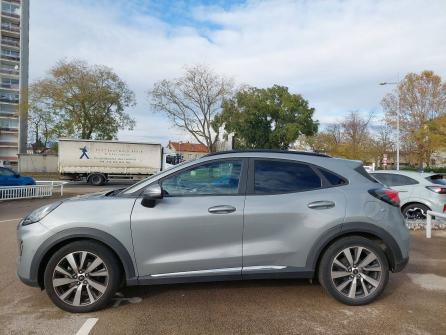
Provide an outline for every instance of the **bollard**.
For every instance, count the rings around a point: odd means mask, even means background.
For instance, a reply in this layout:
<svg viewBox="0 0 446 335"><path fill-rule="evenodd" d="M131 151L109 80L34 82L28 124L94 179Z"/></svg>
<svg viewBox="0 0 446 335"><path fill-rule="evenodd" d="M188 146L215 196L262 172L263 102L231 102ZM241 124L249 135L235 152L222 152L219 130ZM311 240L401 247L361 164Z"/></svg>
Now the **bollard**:
<svg viewBox="0 0 446 335"><path fill-rule="evenodd" d="M429 213L427 213L426 230L426 238L431 238L432 230L432 215Z"/></svg>

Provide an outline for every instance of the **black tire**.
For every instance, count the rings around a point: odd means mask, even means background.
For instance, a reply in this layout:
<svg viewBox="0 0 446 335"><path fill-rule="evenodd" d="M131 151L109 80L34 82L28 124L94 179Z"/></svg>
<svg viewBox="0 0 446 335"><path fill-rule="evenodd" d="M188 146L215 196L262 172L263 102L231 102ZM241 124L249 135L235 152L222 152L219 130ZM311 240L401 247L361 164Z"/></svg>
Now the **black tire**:
<svg viewBox="0 0 446 335"><path fill-rule="evenodd" d="M320 283L329 294L337 300L348 305L364 305L370 303L380 296L387 284L389 277L389 267L387 258L383 251L378 244L371 240L360 236L348 236L340 239L334 242L325 252L322 257L319 268L318 277ZM356 255L351 254L353 263L357 262L352 268L348 267L349 262L346 257L342 259L345 255L343 251L347 249L352 250L361 250L358 248L363 248L359 253L361 257L356 261ZM381 268L380 272L375 271L370 272L363 269L370 269L366 266L358 267L372 253L377 258L370 263L370 267L376 269ZM335 258L343 264L347 269L347 271L340 268L335 262ZM350 273L350 275L344 275L338 278L332 278L332 271L334 268L333 277L339 274ZM352 292L353 280L355 283L354 296L353 298L348 295ZM351 281L343 290L339 290L347 281ZM375 286L366 280L372 280ZM355 276L352 274L356 270Z"/></svg>
<svg viewBox="0 0 446 335"><path fill-rule="evenodd" d="M104 184L106 180L105 176L101 174L97 173L90 175L88 179L88 183L93 186L100 186Z"/></svg>
<svg viewBox="0 0 446 335"><path fill-rule="evenodd" d="M423 204L419 203L413 203L406 206L402 208L402 213L405 219L410 220L426 220L427 216L427 211L431 209L430 208Z"/></svg>
<svg viewBox="0 0 446 335"><path fill-rule="evenodd" d="M57 250L51 257L45 269L44 276L44 281L45 289L49 297L55 305L65 311L73 313L85 313L95 311L103 308L107 306L116 292L122 280L121 269L117 260L112 251L102 244L91 241L84 240L70 243ZM93 294L96 292L100 295L93 303L89 299L88 304L75 306L67 301L63 301L60 296L62 292L57 292L53 282L56 267L62 263L67 255L79 252L85 252L93 254L102 260L108 275L107 281L103 286L107 288L101 293L93 288L95 287L86 281L93 278L86 278L84 288L81 288L81 294L86 300L89 294ZM74 282L63 286L58 286L58 290L62 287L68 291L78 284L82 286L82 282ZM75 287L73 293L69 295L67 299L71 296L75 295L77 289ZM91 264L87 262L84 268ZM87 286L89 286L89 291L87 292ZM94 277L95 281L99 277ZM71 277L69 280L73 280Z"/></svg>

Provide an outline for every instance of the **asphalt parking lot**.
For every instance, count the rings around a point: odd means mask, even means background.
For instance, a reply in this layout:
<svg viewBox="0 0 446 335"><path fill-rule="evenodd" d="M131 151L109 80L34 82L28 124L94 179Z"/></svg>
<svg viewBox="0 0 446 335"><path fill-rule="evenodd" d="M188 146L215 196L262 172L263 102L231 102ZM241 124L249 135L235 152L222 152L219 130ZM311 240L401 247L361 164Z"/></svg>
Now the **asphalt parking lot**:
<svg viewBox="0 0 446 335"><path fill-rule="evenodd" d="M126 288L121 291L109 308L95 313L75 315L61 311L51 303L45 292L25 286L16 277L15 270L16 246L15 233L18 220L31 210L51 201L51 199L37 199L0 202L0 334L75 334L89 324L94 326L89 334L317 334L446 334L446 231L434 231L432 240L425 239L424 232L413 232L410 263L403 272L391 275L388 287L382 297L373 304L359 307L351 307L340 304L325 294L318 284L300 280L278 280L172 285ZM69 185L64 192L66 196L96 191L100 189L81 185ZM104 188L116 188L120 185L108 185Z"/></svg>

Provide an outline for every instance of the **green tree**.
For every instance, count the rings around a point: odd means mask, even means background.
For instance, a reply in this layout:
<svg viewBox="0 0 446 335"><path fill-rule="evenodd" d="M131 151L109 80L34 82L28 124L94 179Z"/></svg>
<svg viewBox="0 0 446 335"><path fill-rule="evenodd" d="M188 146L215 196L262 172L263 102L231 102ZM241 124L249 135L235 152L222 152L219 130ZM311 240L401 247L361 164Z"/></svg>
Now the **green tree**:
<svg viewBox="0 0 446 335"><path fill-rule="evenodd" d="M222 113L217 116L214 122L218 126L222 125L227 133L234 133L235 143L236 148L287 149L301 135L311 136L317 132L318 122L313 120L314 108L309 107L308 102L300 95L290 93L287 87L275 85L273 87L265 88L248 87L238 91L233 98L224 101Z"/></svg>
<svg viewBox="0 0 446 335"><path fill-rule="evenodd" d="M83 139L115 139L119 129L133 129L135 122L124 110L135 104L134 94L112 69L101 65L88 65L85 61L76 60L70 62L60 61L50 70L47 77L32 84L30 88L30 96L35 97L35 104L39 110L39 114L50 113L57 122L54 125L54 131L63 136L75 137Z"/></svg>

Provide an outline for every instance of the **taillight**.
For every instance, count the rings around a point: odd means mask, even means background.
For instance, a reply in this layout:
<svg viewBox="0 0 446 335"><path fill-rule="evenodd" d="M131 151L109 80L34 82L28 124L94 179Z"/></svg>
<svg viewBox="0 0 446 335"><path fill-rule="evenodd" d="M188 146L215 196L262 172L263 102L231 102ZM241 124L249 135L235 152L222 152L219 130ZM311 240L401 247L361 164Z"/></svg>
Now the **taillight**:
<svg viewBox="0 0 446 335"><path fill-rule="evenodd" d="M389 204L394 206L399 207L400 203L400 198L399 200L398 192L392 189L384 188L379 188L377 189L373 189L368 191L372 196Z"/></svg>
<svg viewBox="0 0 446 335"><path fill-rule="evenodd" d="M444 204L443 207L443 212L446 212L446 204Z"/></svg>
<svg viewBox="0 0 446 335"><path fill-rule="evenodd" d="M437 186L426 186L427 189L438 194L446 194L446 189L445 187Z"/></svg>

